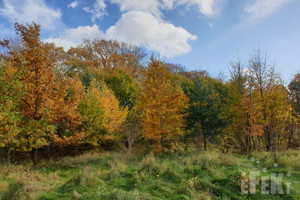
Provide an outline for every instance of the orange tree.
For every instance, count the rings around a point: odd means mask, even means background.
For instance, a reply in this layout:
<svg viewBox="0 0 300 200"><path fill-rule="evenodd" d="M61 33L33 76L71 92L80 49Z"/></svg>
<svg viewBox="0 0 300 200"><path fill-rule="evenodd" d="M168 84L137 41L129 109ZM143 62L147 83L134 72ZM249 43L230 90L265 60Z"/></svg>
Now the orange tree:
<svg viewBox="0 0 300 200"><path fill-rule="evenodd" d="M20 134L16 137L19 151L28 152L32 153L33 164L37 164L37 155L38 149L49 144L49 136L60 131L57 128L63 127L67 130L72 129L80 123L81 118L77 110L77 105L82 98L84 91L83 87L78 79L70 80L65 81L54 72L55 67L59 65L60 59L64 53L62 48L57 48L54 44L50 44L40 41L40 26L34 23L31 25L23 25L16 22L15 27L17 35L20 39L20 43L14 44L7 40L1 41L0 45L6 48L5 52L1 54L1 58L9 63L11 70L20 72L16 78L19 82L21 86L18 90L22 95L18 100L17 109L22 118L17 125L19 128Z"/></svg>
<svg viewBox="0 0 300 200"><path fill-rule="evenodd" d="M23 137L20 138L21 150L26 151L31 151L33 156L33 161L35 165L37 161L37 149L48 144L47 137L48 134L54 131L55 127L49 123L49 116L50 114L49 109L54 103L52 99L55 76L52 67L56 64L57 52L54 46L55 45L42 43L39 38L40 34L40 26L36 24L26 26L16 23L15 27L17 35L20 37L22 43L19 48L19 53L15 55L15 65L16 69L19 65L23 65L24 69L24 74L19 77L23 86L22 91L24 94L20 102L20 110L24 117L22 124Z"/></svg>
<svg viewBox="0 0 300 200"><path fill-rule="evenodd" d="M183 132L184 122L182 113L186 104L186 98L178 82L172 82L172 76L163 63L157 60L152 57L151 60L145 70L142 82L142 90L137 103L136 110L140 113L143 129L142 134L143 138L154 143L156 152L164 151L166 145L171 143L177 139Z"/></svg>
<svg viewBox="0 0 300 200"><path fill-rule="evenodd" d="M79 125L81 125L83 118L78 110L79 102L85 98L85 93L84 88L79 79L76 75L73 79L65 77L61 77L56 80L56 91L52 98L55 103L51 107L52 112L51 116L51 123L56 125L56 129L55 133L51 134L51 138L54 142L54 143L58 144L62 146L79 144L80 142L85 136L84 132L79 131Z"/></svg>

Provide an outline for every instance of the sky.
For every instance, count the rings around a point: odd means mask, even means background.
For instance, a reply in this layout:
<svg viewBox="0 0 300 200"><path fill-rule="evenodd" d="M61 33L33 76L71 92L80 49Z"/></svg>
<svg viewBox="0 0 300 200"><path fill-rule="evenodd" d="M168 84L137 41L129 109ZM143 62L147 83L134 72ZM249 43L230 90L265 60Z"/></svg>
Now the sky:
<svg viewBox="0 0 300 200"><path fill-rule="evenodd" d="M223 73L228 76L231 62L241 60L247 67L247 61L254 50L259 49L267 54L269 63L274 66L286 83L293 78L294 74L300 72L300 0L0 0L0 38L14 37L14 22L29 23L33 21L42 26L41 39L47 42L53 42L58 46L62 46L66 50L81 43L85 39L112 39L136 45L144 48L150 53L154 53L167 62L184 65L189 70L205 70L216 77Z"/></svg>

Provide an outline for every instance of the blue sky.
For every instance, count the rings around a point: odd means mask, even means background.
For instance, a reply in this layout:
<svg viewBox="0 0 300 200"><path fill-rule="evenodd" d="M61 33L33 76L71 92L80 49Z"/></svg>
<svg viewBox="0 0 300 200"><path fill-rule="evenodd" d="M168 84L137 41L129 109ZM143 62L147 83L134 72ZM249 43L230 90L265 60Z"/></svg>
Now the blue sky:
<svg viewBox="0 0 300 200"><path fill-rule="evenodd" d="M150 52L158 52L161 58L169 62L181 64L192 70L196 69L208 71L211 75L216 76L221 72L228 74L230 62L240 59L246 64L250 54L257 48L267 52L270 64L275 64L277 70L286 82L290 81L294 74L300 71L300 0L294 0L64 0L0 0L0 38L12 36L14 32L13 26L14 22L27 23L34 21L42 25L42 39L49 42L54 42L59 46L63 46L66 50L72 46L78 45L84 38L89 39L101 38L108 39L115 39L144 47Z"/></svg>

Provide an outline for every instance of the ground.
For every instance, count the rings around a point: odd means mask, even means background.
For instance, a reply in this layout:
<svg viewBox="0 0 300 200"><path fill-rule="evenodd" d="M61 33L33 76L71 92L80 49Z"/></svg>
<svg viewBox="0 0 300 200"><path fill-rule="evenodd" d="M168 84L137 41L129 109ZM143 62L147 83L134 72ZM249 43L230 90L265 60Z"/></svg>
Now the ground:
<svg viewBox="0 0 300 200"><path fill-rule="evenodd" d="M92 199L108 200L161 199L193 199L218 199L222 200L231 199L253 199L258 200L273 199L300 199L300 151L289 151L280 154L279 160L275 164L270 153L264 152L255 152L250 155L224 154L216 150L205 152L187 152L159 155L136 156L119 153L89 153L73 158L67 157L60 160L41 164L37 167L14 165L10 166L0 165L0 200L25 199L57 200L62 199ZM260 183L257 187L256 194L241 194L241 184L249 179L249 172L259 171L261 175L269 177L272 173L278 176L282 175L283 194L261 194ZM286 184L290 184L290 195L287 190Z"/></svg>

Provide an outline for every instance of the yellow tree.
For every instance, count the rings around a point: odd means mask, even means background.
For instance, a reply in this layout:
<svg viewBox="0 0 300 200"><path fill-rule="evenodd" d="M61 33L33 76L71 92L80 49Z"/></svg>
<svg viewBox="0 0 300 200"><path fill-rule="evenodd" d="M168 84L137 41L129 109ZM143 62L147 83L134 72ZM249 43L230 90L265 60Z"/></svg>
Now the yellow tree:
<svg viewBox="0 0 300 200"><path fill-rule="evenodd" d="M288 141L286 136L288 135L288 126L291 120L294 120L292 106L289 102L288 95L288 91L286 87L280 84L278 84L268 88L265 98L265 102L267 125L269 127L270 135L270 139L271 149L274 153L275 159L276 161L277 157L276 151L280 150L284 143Z"/></svg>
<svg viewBox="0 0 300 200"><path fill-rule="evenodd" d="M114 95L112 91L102 82L102 83L93 80L87 92L86 98L79 104L79 109L82 115L85 119L83 122L83 128L87 134L85 141L93 146L97 146L104 142L109 142L114 141L116 137L114 134L120 127L122 123L126 118L128 112L126 107L125 109L120 107L117 99Z"/></svg>
<svg viewBox="0 0 300 200"><path fill-rule="evenodd" d="M144 77L142 81L142 91L140 95L136 109L141 114L143 130L142 136L147 140L152 141L155 145L155 151L158 152L164 151L167 143L171 143L177 139L183 132L184 122L182 113L186 104L186 98L178 82L172 82L172 76L163 63L157 60L152 57L148 66L145 70Z"/></svg>
<svg viewBox="0 0 300 200"><path fill-rule="evenodd" d="M281 83L280 79L273 66L268 63L267 55L262 53L259 49L252 54L249 63L248 70L249 68L248 75L249 80L247 84L252 86L251 90L248 92L253 93L253 98L254 102L261 108L262 121L260 122L264 125L263 130L263 134L265 142L266 150L270 151L273 145L272 142L272 125L268 118L268 113L269 113L268 109L272 109L266 105L270 103L267 97L274 86Z"/></svg>
<svg viewBox="0 0 300 200"><path fill-rule="evenodd" d="M228 134L222 138L223 144L223 151L228 151L230 147L238 148L243 152L251 151L255 149L259 143L255 139L259 138L264 133L263 130L262 109L261 104L257 103L258 90L252 91L254 90L252 78L247 75L240 61L231 64L232 67L231 72L231 77L228 83L228 98L226 98L226 104L222 107L223 111L223 117L228 121L226 129L225 129Z"/></svg>

